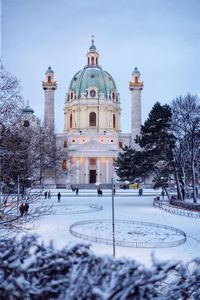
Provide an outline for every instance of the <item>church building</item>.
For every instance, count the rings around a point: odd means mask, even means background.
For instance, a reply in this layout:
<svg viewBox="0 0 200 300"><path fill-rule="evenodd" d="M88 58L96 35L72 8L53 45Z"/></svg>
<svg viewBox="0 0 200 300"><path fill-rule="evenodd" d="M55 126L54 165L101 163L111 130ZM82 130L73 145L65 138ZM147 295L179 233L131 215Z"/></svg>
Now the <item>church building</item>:
<svg viewBox="0 0 200 300"><path fill-rule="evenodd" d="M71 184L107 184L111 183L111 178L116 178L113 166L113 161L118 155L121 148L125 145L134 147L134 139L136 135L140 133L141 121L141 92L143 88L143 83L140 79L140 73L137 68L134 69L129 85L131 95L130 100L132 104L131 119L131 134L121 133L121 116L120 97L113 77L100 66L100 57L92 38L91 45L86 56L86 64L83 69L77 72L73 77L69 85L68 93L66 95L64 106L64 129L63 133L56 133L57 147L63 149L63 157L60 163L61 167L61 171L56 173L55 178L45 178L45 184L54 187L65 187ZM55 102L54 98L57 87L54 71L49 67L45 75L43 86L45 97L44 122L46 126L54 128L55 123L54 110Z"/></svg>

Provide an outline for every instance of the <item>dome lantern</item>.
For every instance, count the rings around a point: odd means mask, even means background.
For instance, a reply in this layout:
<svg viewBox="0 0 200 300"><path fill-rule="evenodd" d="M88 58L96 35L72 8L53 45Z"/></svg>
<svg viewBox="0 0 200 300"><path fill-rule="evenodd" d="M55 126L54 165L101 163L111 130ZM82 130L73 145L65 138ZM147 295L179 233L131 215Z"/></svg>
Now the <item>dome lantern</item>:
<svg viewBox="0 0 200 300"><path fill-rule="evenodd" d="M22 110L23 114L31 115L35 112L34 111L30 106L30 105L28 100L27 103L26 108L25 106Z"/></svg>
<svg viewBox="0 0 200 300"><path fill-rule="evenodd" d="M94 44L94 36L92 36L91 43L91 45L88 52L87 53L87 66L91 67L95 67L99 65L99 54L96 49L96 46Z"/></svg>

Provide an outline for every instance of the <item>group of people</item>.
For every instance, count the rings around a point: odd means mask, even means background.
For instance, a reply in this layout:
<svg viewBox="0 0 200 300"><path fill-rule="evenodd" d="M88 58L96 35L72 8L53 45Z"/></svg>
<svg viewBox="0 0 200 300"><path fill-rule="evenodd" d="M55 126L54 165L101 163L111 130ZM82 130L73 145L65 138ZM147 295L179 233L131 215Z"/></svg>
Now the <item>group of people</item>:
<svg viewBox="0 0 200 300"><path fill-rule="evenodd" d="M25 203L21 203L20 207L19 208L20 214L21 216L26 215L28 214L29 206L29 204L27 203L23 204Z"/></svg>
<svg viewBox="0 0 200 300"><path fill-rule="evenodd" d="M51 199L51 193L49 189L48 193L46 190L44 194L45 199L48 199L46 198Z"/></svg>
<svg viewBox="0 0 200 300"><path fill-rule="evenodd" d="M51 199L51 194L50 189L49 191L45 191L44 196L45 199ZM57 195L58 202L60 202L61 197L61 193L59 191Z"/></svg>

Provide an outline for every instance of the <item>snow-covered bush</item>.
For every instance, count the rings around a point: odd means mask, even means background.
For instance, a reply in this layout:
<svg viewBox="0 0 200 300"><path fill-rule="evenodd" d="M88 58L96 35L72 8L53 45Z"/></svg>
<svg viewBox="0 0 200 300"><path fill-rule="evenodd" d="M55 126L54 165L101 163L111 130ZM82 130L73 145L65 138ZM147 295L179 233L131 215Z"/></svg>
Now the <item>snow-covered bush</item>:
<svg viewBox="0 0 200 300"><path fill-rule="evenodd" d="M152 268L147 268L133 260L123 259L115 259L110 256L96 256L86 245L78 244L66 247L61 250L56 250L52 244L46 246L38 242L36 236L25 236L21 240L15 239L0 239L0 300L31 299L44 300L51 299L73 300L90 299L104 300L131 299L186 299L190 296L198 300L200 296L200 259L197 259L186 265L184 265L179 262L159 262L152 258Z"/></svg>

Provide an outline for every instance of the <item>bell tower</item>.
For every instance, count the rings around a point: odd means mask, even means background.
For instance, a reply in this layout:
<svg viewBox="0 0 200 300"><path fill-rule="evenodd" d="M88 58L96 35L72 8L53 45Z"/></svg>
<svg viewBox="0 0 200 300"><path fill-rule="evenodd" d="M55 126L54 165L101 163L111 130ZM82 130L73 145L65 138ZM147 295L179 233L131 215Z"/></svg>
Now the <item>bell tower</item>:
<svg viewBox="0 0 200 300"><path fill-rule="evenodd" d="M45 74L45 79L43 82L43 87L45 94L45 99L44 118L44 123L45 127L50 129L54 130L55 123L54 116L54 97L55 91L57 87L57 83L58 82L54 81L54 72L50 66L49 66Z"/></svg>
<svg viewBox="0 0 200 300"><path fill-rule="evenodd" d="M143 89L143 82L141 82L140 77L141 74L140 73L136 66L132 74L132 78L130 82L129 83L129 89L131 92L132 103L131 122L131 145L132 147L135 146L135 142L134 140L136 136L140 134L141 126L141 93Z"/></svg>

